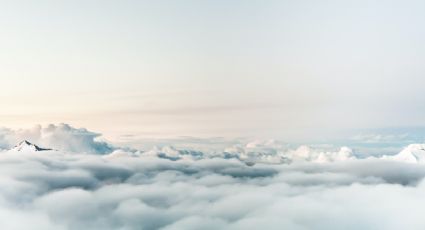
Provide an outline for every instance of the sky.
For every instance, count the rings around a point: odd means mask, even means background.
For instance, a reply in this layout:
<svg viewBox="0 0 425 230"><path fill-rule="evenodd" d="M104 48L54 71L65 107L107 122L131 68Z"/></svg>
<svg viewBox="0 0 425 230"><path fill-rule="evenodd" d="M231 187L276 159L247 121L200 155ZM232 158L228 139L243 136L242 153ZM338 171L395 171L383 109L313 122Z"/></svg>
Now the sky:
<svg viewBox="0 0 425 230"><path fill-rule="evenodd" d="M116 139L124 135L160 138L182 136L205 137L242 137L275 138L291 141L309 141L321 139L336 139L348 133L370 135L363 130L401 129L395 135L402 135L406 127L425 127L425 99L422 95L425 51L424 1L339 1L335 0L315 1L244 1L240 0L228 1L133 1L129 0L115 1L52 1L0 0L0 113L1 127L26 128L37 124L66 123L102 132L106 138Z"/></svg>
<svg viewBox="0 0 425 230"><path fill-rule="evenodd" d="M68 1L46 0L0 0L0 229L101 229L142 229L146 230L211 229L237 230L242 229L425 229L424 213L425 171L425 99L423 95L425 67L425 0L265 0L261 1L241 0L154 0L76 0Z"/></svg>

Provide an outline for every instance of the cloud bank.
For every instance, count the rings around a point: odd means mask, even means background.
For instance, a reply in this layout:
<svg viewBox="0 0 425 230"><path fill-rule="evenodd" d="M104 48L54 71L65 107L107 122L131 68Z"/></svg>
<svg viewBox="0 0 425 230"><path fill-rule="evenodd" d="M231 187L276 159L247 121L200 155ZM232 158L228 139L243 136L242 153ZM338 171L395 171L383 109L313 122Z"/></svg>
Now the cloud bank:
<svg viewBox="0 0 425 230"><path fill-rule="evenodd" d="M61 124L57 125L51 124L46 127L43 127L39 125L31 129L25 129L13 130L5 128L0 129L0 149L9 149L18 143L23 140L27 140L33 143L36 143L42 146L47 146L54 149L70 152L99 153L110 153L114 149L106 142L97 140L100 134L89 131L84 128L74 128L67 124Z"/></svg>
<svg viewBox="0 0 425 230"><path fill-rule="evenodd" d="M161 229L286 229L424 229L425 225L422 215L424 211L425 168L421 160L413 161L412 156L419 160L425 151L422 145L409 146L398 155L379 158L357 158L351 149L343 147L334 151L325 151L303 146L291 150L273 141L257 141L240 146L232 146L220 152L179 149L169 146L147 150L130 151L116 147L112 153L97 154L103 151L95 151L100 144L112 150L106 142L95 141L96 135L84 129L75 129L66 125L57 125L28 132L3 132L2 141L32 134L46 144L50 143L67 150L39 151L26 151L4 150L0 152L0 229L142 229L146 230ZM73 146L65 141L70 138L83 146Z"/></svg>

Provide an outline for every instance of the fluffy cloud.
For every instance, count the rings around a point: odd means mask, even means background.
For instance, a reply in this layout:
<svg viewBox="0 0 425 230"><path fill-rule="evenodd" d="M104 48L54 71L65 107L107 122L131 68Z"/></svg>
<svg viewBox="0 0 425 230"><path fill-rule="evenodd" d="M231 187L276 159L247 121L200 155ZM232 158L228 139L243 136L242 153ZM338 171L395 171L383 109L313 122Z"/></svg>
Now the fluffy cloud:
<svg viewBox="0 0 425 230"><path fill-rule="evenodd" d="M67 124L63 124L55 125L51 124L46 127L36 126L31 129L25 129L13 130L4 128L0 129L0 148L5 149L9 149L18 143L23 140L27 140L33 143L36 143L42 146L47 146L51 148L63 151L84 153L109 153L113 151L113 147L106 143L107 142L97 140L100 134L88 131L88 130L84 128L76 129Z"/></svg>
<svg viewBox="0 0 425 230"><path fill-rule="evenodd" d="M424 225L421 213L425 208L419 204L425 201L422 195L425 187L420 181L425 175L425 170L417 165L373 159L319 164L309 163L278 165L260 164L250 167L235 159L204 159L191 162L182 160L176 161L161 158L125 156L114 158L108 158L97 155L69 154L51 151L47 152L3 152L0 159L1 172L0 215L5 221L0 222L1 229L17 229L10 226L23 225L22 229L36 226L40 229L197 229L205 227L212 229L256 229L260 228L279 229L339 229L343 228L354 229L372 227L390 229L397 229L404 224L410 224L409 229L421 229ZM409 210L416 210L406 218L397 218L402 211L407 214ZM370 202L378 203L371 207Z"/></svg>
<svg viewBox="0 0 425 230"><path fill-rule="evenodd" d="M128 151L118 148L109 154L87 154L96 145L95 135L83 129L78 130L65 125L36 129L43 131L23 132L27 137L32 134L40 140L52 140L56 144L69 139L78 140L73 144L91 143L91 147L75 147L68 143L62 145L68 151L0 151L0 229L142 229L146 230L161 229L165 230L184 229L322 229L423 229L425 225L422 214L425 210L423 194L425 190L425 168L420 164L395 156L380 158L357 159L351 149L343 147L334 151L316 149L304 146L293 149L271 141L234 145L220 152L180 149L169 146L159 147L144 151ZM400 155L404 156L410 153L416 156L422 153L421 145L408 146ZM3 135L2 141L14 135ZM87 139L80 137L86 134L91 137ZM46 137L47 132L56 137ZM85 149L78 153L78 148Z"/></svg>

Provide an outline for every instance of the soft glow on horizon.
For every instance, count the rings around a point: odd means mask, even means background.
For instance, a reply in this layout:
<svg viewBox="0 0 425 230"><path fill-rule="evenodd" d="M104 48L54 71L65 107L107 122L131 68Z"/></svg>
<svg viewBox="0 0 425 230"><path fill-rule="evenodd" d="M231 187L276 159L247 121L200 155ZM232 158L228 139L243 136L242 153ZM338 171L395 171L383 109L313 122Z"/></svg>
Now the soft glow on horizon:
<svg viewBox="0 0 425 230"><path fill-rule="evenodd" d="M118 3L106 1L77 1L67 2L48 0L42 2L26 1L3 1L0 6L0 14L2 33L0 37L1 86L0 97L2 126L11 127L28 127L33 125L64 122L99 130L112 137L124 133L142 134L156 136L248 136L277 137L287 139L310 139L319 136L338 136L340 129L371 128L394 126L423 126L425 113L422 92L425 50L423 44L425 33L422 24L425 20L422 1L393 1L381 2L359 1L268 1L264 2L244 1L209 1L161 2L124 0Z"/></svg>

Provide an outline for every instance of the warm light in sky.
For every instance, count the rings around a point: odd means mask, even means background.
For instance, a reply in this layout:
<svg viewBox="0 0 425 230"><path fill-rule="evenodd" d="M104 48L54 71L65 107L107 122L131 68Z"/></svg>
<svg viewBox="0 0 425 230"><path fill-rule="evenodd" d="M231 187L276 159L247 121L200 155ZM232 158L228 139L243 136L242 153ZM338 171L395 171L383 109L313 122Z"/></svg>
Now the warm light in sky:
<svg viewBox="0 0 425 230"><path fill-rule="evenodd" d="M208 1L201 4L196 1L177 2L171 1L121 1L119 5L109 1L68 1L6 1L0 11L1 27L0 46L1 76L0 104L4 107L0 112L2 125L12 127L27 127L38 123L65 122L98 130L111 137L124 133L152 136L188 135L195 136L258 136L302 139L322 135L336 135L340 129L419 125L425 125L422 94L424 47L425 32L421 24L425 19L422 11L424 3L420 1L397 2L343 1L268 1L264 2L246 1Z"/></svg>

